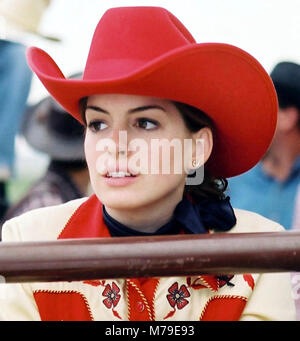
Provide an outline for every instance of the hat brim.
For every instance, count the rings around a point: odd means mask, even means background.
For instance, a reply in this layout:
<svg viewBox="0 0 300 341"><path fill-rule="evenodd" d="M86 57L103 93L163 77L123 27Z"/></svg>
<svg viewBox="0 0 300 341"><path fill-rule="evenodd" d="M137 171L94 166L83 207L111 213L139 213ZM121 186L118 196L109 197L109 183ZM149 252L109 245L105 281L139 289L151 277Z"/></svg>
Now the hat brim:
<svg viewBox="0 0 300 341"><path fill-rule="evenodd" d="M261 158L269 147L276 128L277 116L277 97L273 84L265 70L256 59L244 51L232 45L217 43L201 43L176 49L131 71L123 71L120 64L116 64L115 73L101 79L89 80L67 79L52 58L44 51L33 46L27 50L27 57L29 65L50 93L70 114L81 122L78 104L80 99L89 95L109 93L131 94L157 97L182 102L199 108L212 118L215 124L214 149L207 165L213 175L226 178L241 174L254 166Z"/></svg>

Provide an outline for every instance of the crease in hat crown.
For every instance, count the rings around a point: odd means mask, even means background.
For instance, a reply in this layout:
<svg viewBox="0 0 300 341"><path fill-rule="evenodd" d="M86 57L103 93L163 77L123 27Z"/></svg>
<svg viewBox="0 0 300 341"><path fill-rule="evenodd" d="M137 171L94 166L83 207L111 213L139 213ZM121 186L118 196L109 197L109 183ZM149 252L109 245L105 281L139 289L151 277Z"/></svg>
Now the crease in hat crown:
<svg viewBox="0 0 300 341"><path fill-rule="evenodd" d="M147 63L178 48L186 47L196 42L192 36L182 24L175 16L165 9L160 7L129 7L127 8L114 8L107 11L100 20L95 30L90 49L83 78L84 79L112 78L116 76L120 77L133 71ZM95 73L94 65L101 62L103 67Z"/></svg>

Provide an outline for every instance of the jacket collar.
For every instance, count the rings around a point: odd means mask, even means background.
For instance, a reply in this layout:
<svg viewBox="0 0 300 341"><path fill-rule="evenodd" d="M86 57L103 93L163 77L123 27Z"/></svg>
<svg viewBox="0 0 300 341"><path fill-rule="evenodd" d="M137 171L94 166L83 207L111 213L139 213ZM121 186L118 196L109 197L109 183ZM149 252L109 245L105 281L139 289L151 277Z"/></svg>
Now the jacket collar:
<svg viewBox="0 0 300 341"><path fill-rule="evenodd" d="M78 207L69 219L64 228L58 237L58 239L85 238L110 238L111 236L107 227L104 222L102 214L102 204L94 194L90 198ZM209 275L197 276L187 277L188 285L194 289L208 288L215 293L220 287L224 285L224 279L219 276ZM232 276L221 276L226 277L230 280Z"/></svg>
<svg viewBox="0 0 300 341"><path fill-rule="evenodd" d="M78 207L69 219L62 231L58 237L58 239L85 238L96 238L111 237L109 232L103 220L102 213L102 204L94 193L91 197Z"/></svg>

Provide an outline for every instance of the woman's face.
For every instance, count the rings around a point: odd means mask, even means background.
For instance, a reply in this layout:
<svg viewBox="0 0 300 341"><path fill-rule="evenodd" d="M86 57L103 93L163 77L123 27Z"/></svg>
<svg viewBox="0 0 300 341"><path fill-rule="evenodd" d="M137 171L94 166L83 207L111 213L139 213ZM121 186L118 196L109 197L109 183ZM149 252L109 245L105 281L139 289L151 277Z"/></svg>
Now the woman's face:
<svg viewBox="0 0 300 341"><path fill-rule="evenodd" d="M182 197L187 174L185 170L192 164L192 154L184 149L185 140L189 140L194 145L196 135L187 129L182 117L171 101L150 97L132 95L110 94L89 96L85 115L87 126L85 142L85 150L86 158L89 169L92 187L99 200L107 207L115 209L132 209L157 203L161 200L179 202ZM172 141L174 147L169 148Z"/></svg>

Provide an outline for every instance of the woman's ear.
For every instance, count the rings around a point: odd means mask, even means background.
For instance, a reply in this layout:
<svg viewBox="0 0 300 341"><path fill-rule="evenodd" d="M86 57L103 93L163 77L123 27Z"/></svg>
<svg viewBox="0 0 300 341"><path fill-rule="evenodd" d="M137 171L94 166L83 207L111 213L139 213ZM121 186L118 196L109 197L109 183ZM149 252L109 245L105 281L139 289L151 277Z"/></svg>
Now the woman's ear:
<svg viewBox="0 0 300 341"><path fill-rule="evenodd" d="M208 127L204 127L198 131L193 134L193 144L194 146L192 155L193 159L192 162L192 166L194 169L204 165L209 158L211 154L213 147L213 135L212 130Z"/></svg>

